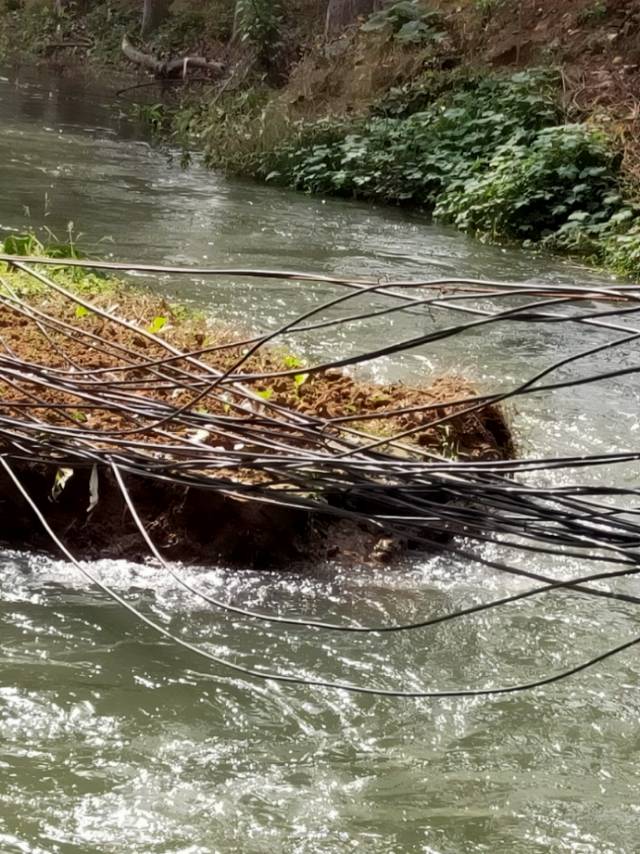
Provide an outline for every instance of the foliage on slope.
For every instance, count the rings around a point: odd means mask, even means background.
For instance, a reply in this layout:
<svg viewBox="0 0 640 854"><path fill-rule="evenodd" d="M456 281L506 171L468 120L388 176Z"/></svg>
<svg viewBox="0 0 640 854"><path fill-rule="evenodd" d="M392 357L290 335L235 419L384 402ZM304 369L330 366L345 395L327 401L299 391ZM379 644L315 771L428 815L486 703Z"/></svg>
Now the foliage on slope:
<svg viewBox="0 0 640 854"><path fill-rule="evenodd" d="M281 0L277 4L256 0L174 0L171 16L154 35L149 48L162 57L186 50L229 59L230 75L221 84L183 90L175 100L146 103L137 110L160 138L201 153L210 167L276 181L298 189L422 206L444 221L486 238L524 240L578 253L628 275L640 275L640 227L636 203L640 159L639 106L633 87L640 79L640 15L628 0L571 0L562 6L543 0L535 6L502 0L392 0L365 20L341 19L344 30L325 29L327 4L309 0ZM92 46L78 49L96 60L118 60L120 34L139 25L139 6L125 0L70 7L61 19L44 0L0 0L7 9L0 31L20 26L26 44L44 52L52 38L86 37ZM238 61L245 50L253 59L248 65ZM331 0L329 12L341 3Z"/></svg>

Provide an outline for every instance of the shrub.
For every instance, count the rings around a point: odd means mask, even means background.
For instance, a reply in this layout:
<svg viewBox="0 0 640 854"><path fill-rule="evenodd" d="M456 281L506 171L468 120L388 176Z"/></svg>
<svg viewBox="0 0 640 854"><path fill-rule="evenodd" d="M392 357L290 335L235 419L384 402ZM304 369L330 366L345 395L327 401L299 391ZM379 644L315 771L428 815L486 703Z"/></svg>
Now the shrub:
<svg viewBox="0 0 640 854"><path fill-rule="evenodd" d="M401 118L378 116L355 122L346 127L344 123L329 122L317 123L300 128L296 139L262 157L261 174L306 191L346 194L389 201L412 202L433 207L441 193L453 182L471 176L486 166L498 147L512 140L524 142L534 137L537 131L557 118L557 108L550 93L548 74L522 73L506 79L485 78L472 87L439 98L426 109Z"/></svg>
<svg viewBox="0 0 640 854"><path fill-rule="evenodd" d="M217 168L233 174L257 175L260 159L266 149L273 150L281 140L291 135L291 126L286 116L272 99L272 91L258 79L255 85L220 97L215 93L205 100L200 92L192 98L184 98L173 106L162 104L135 107L135 114L145 122L154 137L173 143L182 150L184 166L190 161L192 149L202 152L205 164L211 168Z"/></svg>
<svg viewBox="0 0 640 854"><path fill-rule="evenodd" d="M542 129L530 143L512 140L499 148L482 172L465 181L457 181L439 198L434 215L465 230L497 236L540 239L554 234L566 225L567 238L575 227L593 226L608 221L616 211L617 164L605 138L599 133L583 125L567 125Z"/></svg>
<svg viewBox="0 0 640 854"><path fill-rule="evenodd" d="M625 218L627 229L606 236L601 250L598 254L599 260L619 274L630 277L640 278L640 219L635 212Z"/></svg>
<svg viewBox="0 0 640 854"><path fill-rule="evenodd" d="M360 29L365 32L374 32L384 30L390 30L397 41L409 44L418 44L431 41L441 41L446 35L444 28L442 15L433 10L425 10L418 0L401 0L371 15Z"/></svg>

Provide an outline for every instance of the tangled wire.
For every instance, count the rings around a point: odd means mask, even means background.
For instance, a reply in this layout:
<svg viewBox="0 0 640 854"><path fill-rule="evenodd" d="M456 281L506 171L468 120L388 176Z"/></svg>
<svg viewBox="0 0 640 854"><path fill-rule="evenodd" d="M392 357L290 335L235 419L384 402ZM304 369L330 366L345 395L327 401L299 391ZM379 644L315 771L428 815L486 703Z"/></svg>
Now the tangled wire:
<svg viewBox="0 0 640 854"><path fill-rule="evenodd" d="M55 366L25 359L14 351L0 330L0 386L7 394L0 401L0 464L57 548L94 584L139 619L179 645L219 665L256 678L385 696L420 698L476 696L518 692L559 681L640 643L640 635L566 671L523 684L462 690L430 691L387 690L240 667L178 637L131 605L70 552L17 472L22 463L110 471L129 513L150 552L182 587L215 607L250 619L334 632L379 633L414 631L562 589L640 605L640 597L593 584L640 572L640 529L635 518L636 488L599 484L540 485L529 478L531 472L592 468L639 460L640 449L571 456L489 459L447 455L411 442L424 423L381 435L366 430L372 413L352 412L335 416L291 409L255 390L257 385L300 376L301 366L269 363L256 371L255 357L293 336L410 312L422 333L363 352L304 366L304 377L370 364L375 360L487 327L517 324L573 325L607 334L607 338L559 359L508 389L442 401L376 409L375 421L396 424L399 415L421 413L432 429L506 401L578 385L592 384L639 372L639 363L567 377L563 369L626 346L640 338L632 316L640 310L639 286L563 286L457 279L405 282L385 282L267 270L200 269L0 255L0 259L82 314L89 311L104 322L100 331L85 329L22 295L0 276L0 305L48 343ZM182 579L179 569L163 557L142 520L126 483L129 475L205 490L255 503L356 520L391 535L479 562L491 570L530 579L537 584L525 591L408 624L364 626L284 617L240 608L204 594ZM122 317L43 272L45 265L112 272L276 280L298 286L332 288L335 295L266 333L183 350L153 330ZM594 568L579 577L561 580L473 552L473 541L535 554L574 556ZM84 410L109 414L103 422L85 423L74 414L80 404ZM114 334L121 329L135 335L136 347ZM75 355L79 342L93 358L82 362ZM205 358L215 351L228 357L213 364Z"/></svg>

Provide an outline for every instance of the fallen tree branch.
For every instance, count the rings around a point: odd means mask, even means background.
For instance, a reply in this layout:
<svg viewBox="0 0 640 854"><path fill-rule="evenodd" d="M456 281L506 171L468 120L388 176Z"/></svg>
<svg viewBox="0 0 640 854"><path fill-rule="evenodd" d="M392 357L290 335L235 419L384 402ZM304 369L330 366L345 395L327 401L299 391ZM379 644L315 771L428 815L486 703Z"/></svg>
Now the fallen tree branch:
<svg viewBox="0 0 640 854"><path fill-rule="evenodd" d="M132 62L148 69L158 77L171 77L180 72L185 78L189 68L197 68L219 73L223 71L225 66L220 62L209 60L200 56L186 56L181 58L164 61L159 59L151 54L144 53L133 46L126 33L122 40L121 48L125 56Z"/></svg>
<svg viewBox="0 0 640 854"><path fill-rule="evenodd" d="M73 41L68 41L50 42L44 48L46 52L51 52L55 50L60 50L78 48L88 49L93 46L93 42L90 40L75 40Z"/></svg>
<svg viewBox="0 0 640 854"><path fill-rule="evenodd" d="M186 56L182 58L171 60L166 62L164 68L166 75L170 76L178 71L182 70L182 76L186 76L188 67L204 69L218 73L222 72L225 68L224 64L216 61L208 60L202 57L194 56Z"/></svg>

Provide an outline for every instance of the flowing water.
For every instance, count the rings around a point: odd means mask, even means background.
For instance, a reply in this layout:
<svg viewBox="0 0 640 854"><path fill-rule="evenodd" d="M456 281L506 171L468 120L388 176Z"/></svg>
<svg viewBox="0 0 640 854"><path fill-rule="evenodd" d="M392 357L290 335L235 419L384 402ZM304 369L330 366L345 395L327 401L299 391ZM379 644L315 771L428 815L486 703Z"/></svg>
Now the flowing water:
<svg viewBox="0 0 640 854"><path fill-rule="evenodd" d="M462 700L402 701L255 682L209 666L157 636L91 587L63 560L5 552L0 555L0 853L159 852L163 854L349 852L452 854L543 852L640 852L640 663L637 648L571 679L532 693ZM8 74L0 80L0 231L46 226L63 238L71 221L83 244L106 256L163 262L263 266L394 277L465 275L560 282L597 281L597 275L557 259L479 244L411 213L301 195L223 178L196 167L185 173L148 145L113 96L78 82ZM222 615L185 592L154 566L107 560L93 568L122 595L177 633L237 662L385 687L442 688L514 683L562 669L638 634L638 613L633 605L558 592L428 630L381 636L344 636L256 623ZM470 562L428 556L391 568L322 569L304 575L187 568L184 576L205 592L266 611L374 622L408 621L529 586ZM529 397L510 410L522 452L531 455L627 449L637 442L639 389L634 377ZM532 324L477 332L376 364L378 376L415 380L454 368L483 387L500 387L596 340L596 333L577 327L538 327ZM215 315L266 328L319 298L309 287L269 282L178 280L166 277L150 287L202 307ZM305 344L311 355L360 350L383 338L415 335L420 318L396 315L376 324L358 325ZM580 574L578 561L507 554L508 559L549 574ZM637 484L637 465L553 477ZM632 345L599 358L598 368L635 360L636 350ZM618 586L640 594L639 583L630 579ZM580 375L579 362L562 375Z"/></svg>

